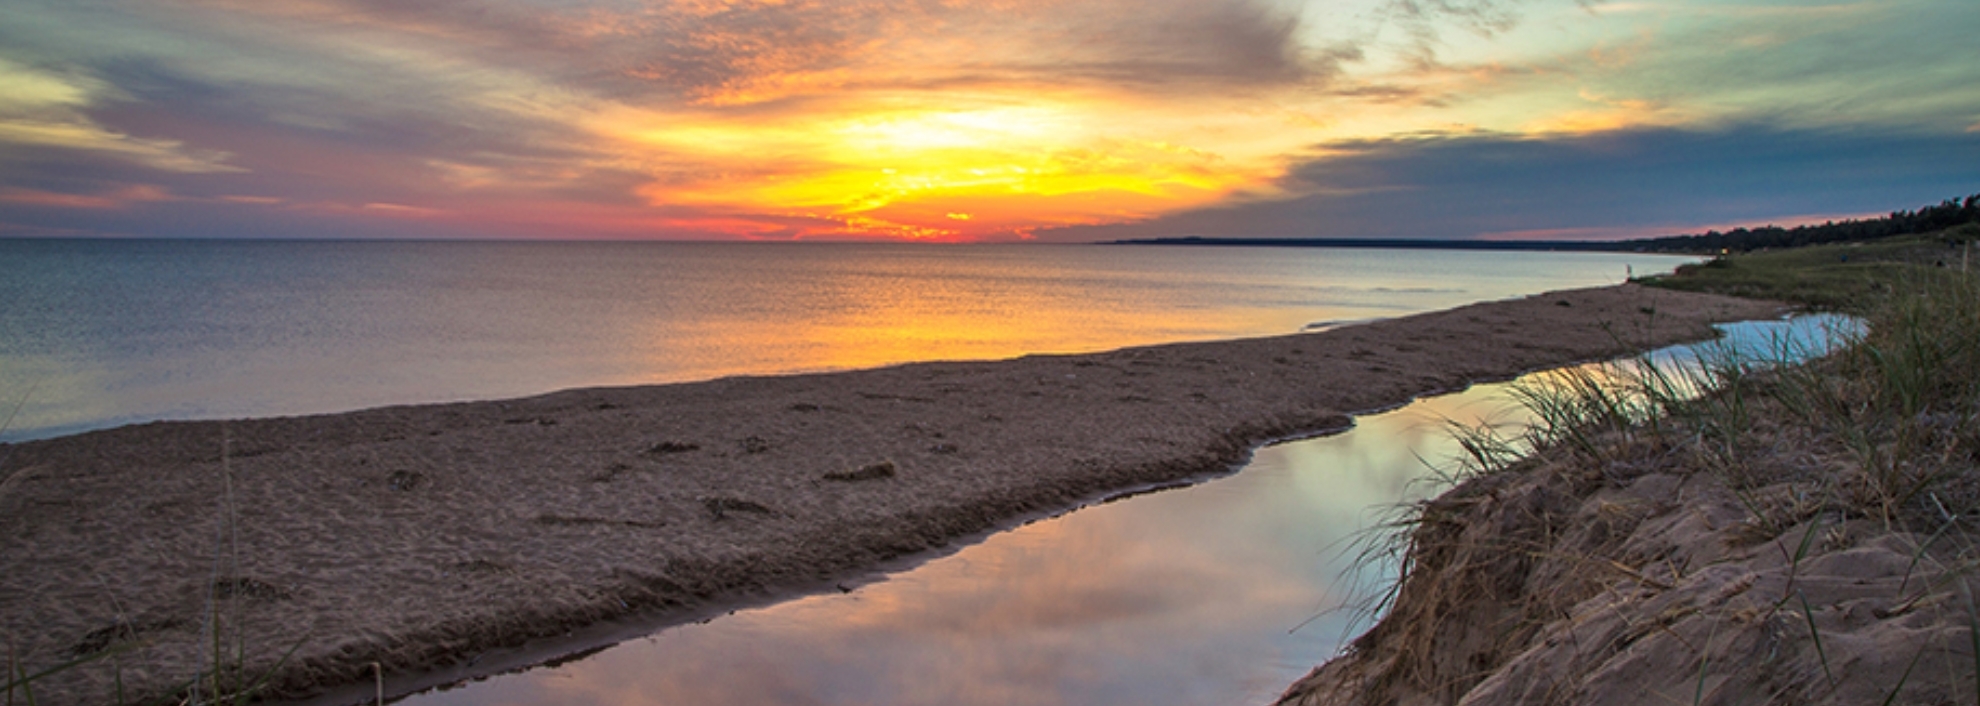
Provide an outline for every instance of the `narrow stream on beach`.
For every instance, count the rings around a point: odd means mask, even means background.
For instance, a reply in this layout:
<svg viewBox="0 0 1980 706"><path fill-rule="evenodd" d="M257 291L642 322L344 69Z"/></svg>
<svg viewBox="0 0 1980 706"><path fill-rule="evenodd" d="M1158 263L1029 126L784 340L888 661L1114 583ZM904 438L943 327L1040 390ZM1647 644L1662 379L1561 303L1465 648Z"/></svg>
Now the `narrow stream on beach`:
<svg viewBox="0 0 1980 706"><path fill-rule="evenodd" d="M1349 432L1264 447L1240 472L1196 485L1093 505L996 534L955 552L839 593L807 596L660 631L563 664L500 675L404 699L419 706L517 704L995 704L1264 704L1340 648L1355 612L1336 608L1376 589L1394 570L1380 562L1354 567L1357 545L1398 504L1440 489L1428 481L1459 452L1448 423L1516 423L1522 419L1501 382L1360 417ZM1767 361L1825 351L1851 321L1835 316L1803 316L1789 321L1730 324L1723 342L1667 349L1659 357L1678 361L1721 345Z"/></svg>

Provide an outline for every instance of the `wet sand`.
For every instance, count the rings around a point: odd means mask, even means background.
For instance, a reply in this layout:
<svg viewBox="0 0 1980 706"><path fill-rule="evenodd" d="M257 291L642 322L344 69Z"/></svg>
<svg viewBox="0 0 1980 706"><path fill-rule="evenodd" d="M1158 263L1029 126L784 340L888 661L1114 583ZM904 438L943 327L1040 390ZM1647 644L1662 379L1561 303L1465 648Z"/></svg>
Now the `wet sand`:
<svg viewBox="0 0 1980 706"><path fill-rule="evenodd" d="M10 446L0 472L0 632L27 673L93 655L101 658L34 683L40 704L111 701L119 678L129 695L173 691L210 663L214 633L245 641L246 670L257 674L278 663L271 683L288 697L371 681L374 662L398 685L435 670L474 673L488 652L631 618L651 624L698 616L711 606L829 586L889 561L1106 493L1227 472L1261 442L1345 427L1348 413L1394 406L1416 396L1537 369L1710 336L1709 322L1773 316L1772 304L1624 286L1560 292L1306 334L991 362L914 364L850 373L730 378L695 384L574 390L517 400L382 408L335 415L234 421L155 423Z"/></svg>

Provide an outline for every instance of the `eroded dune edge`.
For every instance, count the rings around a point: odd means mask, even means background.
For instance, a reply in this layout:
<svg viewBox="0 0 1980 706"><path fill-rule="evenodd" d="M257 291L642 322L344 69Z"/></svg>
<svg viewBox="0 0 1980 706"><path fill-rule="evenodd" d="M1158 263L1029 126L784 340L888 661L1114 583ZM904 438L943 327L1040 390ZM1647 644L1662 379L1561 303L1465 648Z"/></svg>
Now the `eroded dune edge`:
<svg viewBox="0 0 1980 706"><path fill-rule="evenodd" d="M1517 373L1712 336L1709 323L1778 315L1775 304L1623 285L1546 294L1305 334L987 362L935 362L830 374L730 378L693 384L570 390L526 399L384 408L321 416L148 424L6 446L0 480L0 628L20 675L82 661L32 684L39 704L85 704L175 693L212 668L215 633L228 645L221 667L254 677L268 671L271 691L290 699L371 682L376 662L394 690L491 668L490 653L627 619L660 625L726 602L815 590L893 560L1110 492L1227 472L1261 442L1346 426L1350 414Z"/></svg>
<svg viewBox="0 0 1980 706"><path fill-rule="evenodd" d="M1396 552L1405 570L1378 600L1382 618L1337 657L1299 681L1279 701L1280 706L1465 704L1472 706L1547 704L1951 704L1980 700L1980 587L1971 522L1980 512L1980 432L1976 432L1975 297L1965 281L1893 298L1867 313L1867 331L1827 357L1800 365L1766 369L1720 367L1713 394L1661 403L1657 415L1591 416L1563 425L1559 413L1535 429L1563 430L1530 455L1487 463L1441 496L1400 507L1395 532L1377 550ZM1529 387L1548 400L1534 409L1604 409L1598 395ZM1623 378L1634 389L1656 389L1654 378Z"/></svg>

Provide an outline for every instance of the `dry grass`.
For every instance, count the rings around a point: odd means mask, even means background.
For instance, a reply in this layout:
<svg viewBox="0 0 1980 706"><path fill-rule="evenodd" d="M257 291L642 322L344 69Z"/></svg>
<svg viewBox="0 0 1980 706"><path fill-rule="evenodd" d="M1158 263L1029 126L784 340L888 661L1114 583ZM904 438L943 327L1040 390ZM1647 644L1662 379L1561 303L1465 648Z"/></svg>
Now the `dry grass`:
<svg viewBox="0 0 1980 706"><path fill-rule="evenodd" d="M1447 477L1454 487L1444 495L1405 507L1398 519L1370 534L1388 541L1363 544L1363 558L1399 557L1396 580L1361 608L1383 619L1350 645L1354 691L1361 703L1454 703L1541 641L1560 639L1558 631L1606 596L1618 605L1642 603L1700 575L1704 568L1673 557L1633 554L1631 535L1651 512L1616 490L1651 475L1699 479L1736 497L1745 517L1720 533L1726 558L1779 554L1779 570L1715 589L1736 596L1758 583L1779 588L1756 605L1732 601L1635 616L1615 644L1666 637L1697 655L1664 697L1681 703L1712 701L1739 660L1719 658L1741 640L1773 641L1767 681L1734 700L1787 703L1865 698L1889 703L1980 696L1980 615L1972 612L1969 584L1980 556L1980 330L1980 280L1934 272L1890 279L1850 306L1868 320L1869 330L1832 355L1807 364L1786 364L1793 351L1758 357L1722 355L1686 369L1637 361L1539 376L1520 383L1515 396L1538 420L1529 425L1454 427L1464 454ZM1865 668L1860 657L1839 658L1837 649L1861 650L1841 629L1832 606L1810 602L1803 564L1819 554L1880 541L1909 548L1910 568L1874 612L1892 621L1930 605L1940 634L1959 633L1960 640L1925 639L1887 670ZM1557 685L1541 701L1568 699L1569 687ZM1614 659L1620 648L1606 645L1587 649ZM1914 670L1929 653L1937 669ZM1793 675L1794 664L1820 666L1805 674Z"/></svg>

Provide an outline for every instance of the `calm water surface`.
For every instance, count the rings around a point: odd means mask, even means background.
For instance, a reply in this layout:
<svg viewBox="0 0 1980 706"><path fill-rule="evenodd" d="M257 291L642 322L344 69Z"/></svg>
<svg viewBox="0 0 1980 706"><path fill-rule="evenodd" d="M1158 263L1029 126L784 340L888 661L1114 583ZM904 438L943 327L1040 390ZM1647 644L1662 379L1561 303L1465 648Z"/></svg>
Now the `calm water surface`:
<svg viewBox="0 0 1980 706"><path fill-rule="evenodd" d="M512 397L572 387L682 381L734 375L854 368L917 360L1003 358L1038 352L1086 352L1139 344L1289 333L1318 322L1393 316L1554 289L1616 283L1630 267L1638 274L1669 270L1684 259L1624 254L1003 245L392 242L60 241L0 239L0 412L21 407L0 440L15 440L163 418L215 418L327 412L390 404Z"/></svg>
<svg viewBox="0 0 1980 706"><path fill-rule="evenodd" d="M1352 612L1327 610L1370 591L1394 569L1380 560L1350 574L1355 539L1401 501L1435 491L1430 463L1453 459L1459 450L1447 432L1449 422L1521 423L1527 418L1508 399L1507 385L1494 383L1362 418L1347 433L1266 447L1237 474L1186 488L1130 497L1029 524L842 595L816 595L666 630L568 664L497 677L405 700L414 706L761 704L908 706L913 704L1188 706L1268 703L1294 681L1337 651ZM1824 351L1843 321L1833 316L1728 326L1728 344L1769 360ZM1665 361L1686 360L1696 348L1682 347L1660 354Z"/></svg>

